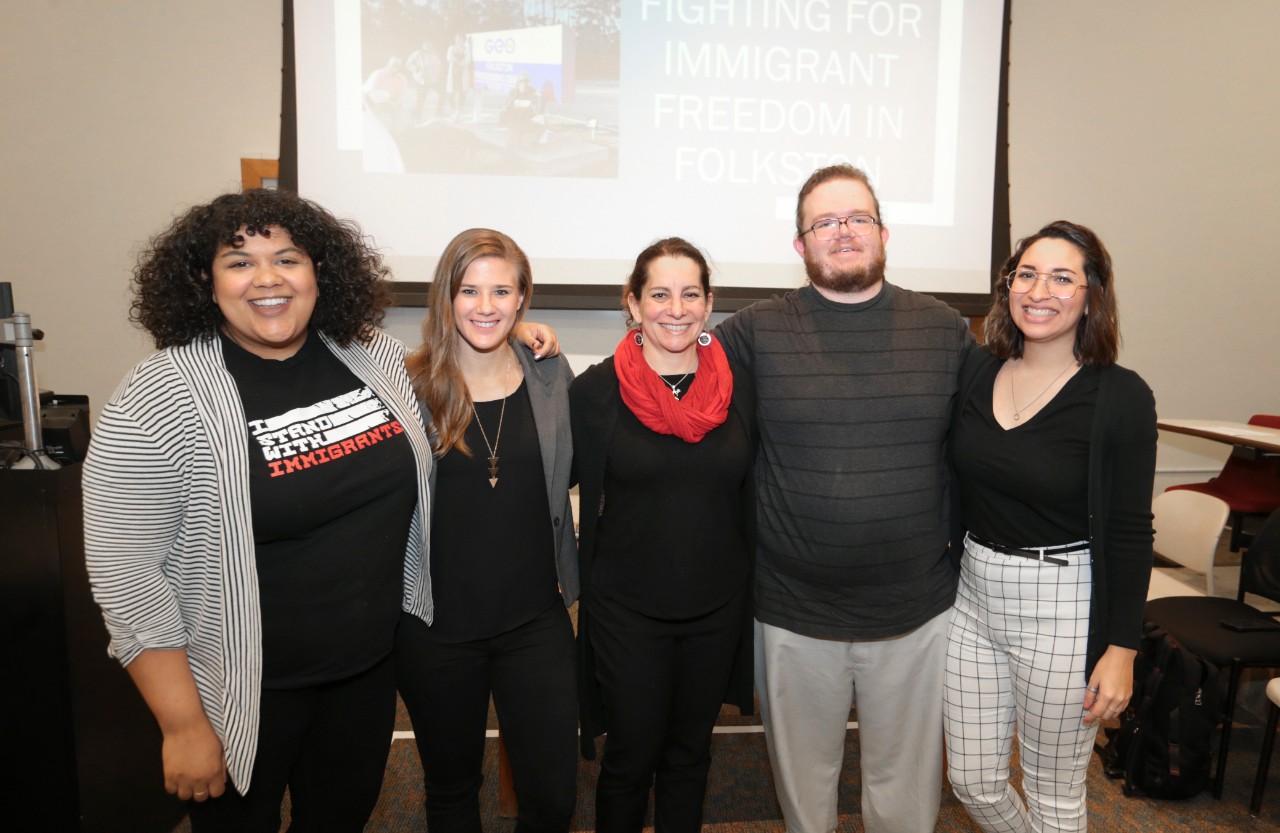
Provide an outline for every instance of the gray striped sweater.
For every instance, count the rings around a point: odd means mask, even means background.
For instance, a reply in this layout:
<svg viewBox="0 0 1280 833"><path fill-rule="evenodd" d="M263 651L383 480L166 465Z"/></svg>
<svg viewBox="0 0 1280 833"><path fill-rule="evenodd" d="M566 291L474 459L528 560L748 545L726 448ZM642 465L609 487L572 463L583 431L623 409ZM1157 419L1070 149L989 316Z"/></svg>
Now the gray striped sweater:
<svg viewBox="0 0 1280 833"><path fill-rule="evenodd" d="M944 448L961 359L974 343L958 313L934 298L887 284L873 300L857 304L832 303L810 286L753 305L723 322L717 330L731 359L749 369L755 379L760 446L756 466L759 535L756 568L756 617L763 622L814 638L873 639L905 634L947 609L953 601L958 574L944 554L948 538L947 472Z"/></svg>
<svg viewBox="0 0 1280 833"><path fill-rule="evenodd" d="M248 442L243 411L234 380L225 369L218 338L160 350L129 372L102 412L83 468L86 560L94 597L101 607L111 639L108 652L126 666L146 649L186 649L204 710L222 742L231 779L241 793L249 789L257 738L262 667L260 611L249 495ZM429 478L432 455L404 366L404 345L378 332L369 344L340 347L322 336L328 348L380 397L403 426L417 460L419 502L413 518L406 555L404 609L430 622L432 612L428 563Z"/></svg>

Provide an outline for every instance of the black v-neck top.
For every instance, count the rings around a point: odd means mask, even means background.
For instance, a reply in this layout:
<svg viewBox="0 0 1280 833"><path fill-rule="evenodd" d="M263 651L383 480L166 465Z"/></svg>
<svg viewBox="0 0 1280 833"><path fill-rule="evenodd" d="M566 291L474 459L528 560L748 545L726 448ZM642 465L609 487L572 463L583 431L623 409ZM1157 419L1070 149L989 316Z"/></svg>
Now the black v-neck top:
<svg viewBox="0 0 1280 833"><path fill-rule="evenodd" d="M976 380L950 440L951 456L964 485L959 494L967 529L981 539L1009 546L1054 546L1088 539L1088 469L1091 432L1099 385L1098 368L1083 366L1039 412L1008 429L1000 427L993 413L993 388L1000 364L991 361Z"/></svg>
<svg viewBox="0 0 1280 833"><path fill-rule="evenodd" d="M554 604L561 604L555 565L555 547L540 444L526 380L506 400L505 414L502 400L475 403L475 410L498 457L496 485L490 486L489 448L474 416L464 434L472 457L452 449L436 462L436 484L431 530L431 573L435 610L430 636L445 643L488 638L525 624Z"/></svg>

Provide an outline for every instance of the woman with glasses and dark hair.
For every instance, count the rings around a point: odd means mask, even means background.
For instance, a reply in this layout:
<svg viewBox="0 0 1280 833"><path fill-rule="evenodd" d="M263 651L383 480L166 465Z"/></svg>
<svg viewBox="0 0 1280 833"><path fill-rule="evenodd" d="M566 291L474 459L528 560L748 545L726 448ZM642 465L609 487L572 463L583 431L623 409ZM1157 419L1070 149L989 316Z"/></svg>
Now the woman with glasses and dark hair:
<svg viewBox="0 0 1280 833"><path fill-rule="evenodd" d="M86 564L110 634L110 652L126 666L162 729L165 787L189 804L195 833L278 831L283 793L290 790L293 829L362 831L379 795L395 719L395 680L391 652L402 608L425 615L430 597L423 576L431 451L404 365L404 347L377 329L390 296L382 260L356 226L285 190L253 190L219 197L184 213L150 243L134 273L132 314L160 350L132 369L101 413L84 470Z"/></svg>
<svg viewBox="0 0 1280 833"><path fill-rule="evenodd" d="M573 628L566 609L578 596L577 550L568 493L573 450L569 430L568 392L572 374L563 357L539 360L512 338L533 296L532 275L528 257L508 235L479 227L459 233L443 251L433 279L421 345L408 358L409 374L427 417L436 458L430 536L429 586L434 604L424 612L406 611L397 634L396 653L399 690L412 720L425 778L427 826L430 833L478 833L481 829L479 798L490 695L508 752L519 809L517 833L567 832L576 803L577 715Z"/></svg>
<svg viewBox="0 0 1280 833"><path fill-rule="evenodd" d="M580 558L583 592L578 621L583 755L595 758L594 737L608 731L596 792L596 830L605 833L640 833L653 787L655 828L659 833L692 833L701 827L713 726L723 701L752 712L750 583L754 535L754 389L749 375L729 363L721 344L706 330L713 302L708 261L696 247L679 237L656 241L640 253L622 294L629 329L612 356L577 378L570 393L576 468L580 479Z"/></svg>
<svg viewBox="0 0 1280 833"><path fill-rule="evenodd" d="M1152 559L1151 501L1157 436L1153 394L1137 374L1116 365L1119 337L1110 254L1091 229L1059 220L1020 241L1002 271L986 326L986 350L973 351L962 371L948 447L956 475L960 524L952 540L964 539L960 586L951 616L944 707L949 779L959 799L984 831L1086 830L1085 778L1098 723L1118 716L1128 704ZM1016 727L1026 803L1009 783L1009 760Z"/></svg>

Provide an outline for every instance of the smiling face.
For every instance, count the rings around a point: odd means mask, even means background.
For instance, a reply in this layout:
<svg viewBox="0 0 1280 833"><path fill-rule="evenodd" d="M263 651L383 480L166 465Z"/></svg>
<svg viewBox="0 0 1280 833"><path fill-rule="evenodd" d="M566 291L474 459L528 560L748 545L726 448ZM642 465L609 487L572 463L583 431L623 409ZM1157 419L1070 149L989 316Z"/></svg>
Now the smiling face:
<svg viewBox="0 0 1280 833"><path fill-rule="evenodd" d="M627 303L631 318L638 322L644 337L643 352L650 366L662 373L687 371L696 349L696 341L712 312L712 298L703 288L701 268L689 257L662 256L649 263L645 282L638 297L633 294L628 296Z"/></svg>
<svg viewBox="0 0 1280 833"><path fill-rule="evenodd" d="M827 296L839 301L860 300L875 294L883 281L888 230L882 226L875 226L871 234L864 236L855 235L846 224L841 224L836 237L830 240L818 240L812 231L804 231L794 241L794 247L804 260L807 275L814 287ZM807 230L818 220L862 214L878 219L875 200L870 190L861 181L837 177L815 187L805 198L802 207L801 229Z"/></svg>
<svg viewBox="0 0 1280 833"><path fill-rule="evenodd" d="M467 267L460 280L452 303L456 330L463 343L478 352L487 353L504 346L513 327L518 321L524 297L519 288L519 276L516 266L509 261L498 257L482 257L475 260Z"/></svg>
<svg viewBox="0 0 1280 833"><path fill-rule="evenodd" d="M308 328L318 297L318 290L314 267L309 256L294 244L288 232L278 226L268 226L265 234L250 234L244 226L238 230L241 246L220 245L216 250L211 267L214 300L224 317L223 330L237 345L262 358L280 360L294 356L305 342Z"/></svg>
<svg viewBox="0 0 1280 833"><path fill-rule="evenodd" d="M1079 323L1088 310L1088 287L1080 286L1074 296L1068 299L1061 299L1051 296L1044 280L1037 280L1030 291L1023 293L1009 292L1010 315L1013 323L1022 334L1026 345L1064 345L1074 350ZM1080 249L1071 242L1058 238L1046 237L1037 241L1027 248L1018 262L1017 269L1028 269L1044 274L1059 274L1072 276L1078 284L1087 284L1084 257Z"/></svg>

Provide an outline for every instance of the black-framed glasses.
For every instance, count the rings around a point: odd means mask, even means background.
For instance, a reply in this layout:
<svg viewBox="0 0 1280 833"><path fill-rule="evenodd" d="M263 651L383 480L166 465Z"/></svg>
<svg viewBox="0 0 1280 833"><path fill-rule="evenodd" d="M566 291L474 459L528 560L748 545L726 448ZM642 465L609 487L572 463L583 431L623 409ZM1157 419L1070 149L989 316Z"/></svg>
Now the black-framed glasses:
<svg viewBox="0 0 1280 833"><path fill-rule="evenodd" d="M1080 287L1088 287L1087 283L1077 283L1074 274L1061 272L1053 273L1043 273L1028 269L1018 269L1006 276L1005 282L1011 292L1021 294L1031 291L1037 281L1044 281L1047 290L1051 296L1062 300L1066 300L1074 297Z"/></svg>
<svg viewBox="0 0 1280 833"><path fill-rule="evenodd" d="M880 223L878 219L866 214L855 214L844 217L830 218L819 220L807 229L804 233L812 232L816 240L830 240L838 237L840 226L845 226L851 235L860 236L869 236Z"/></svg>

